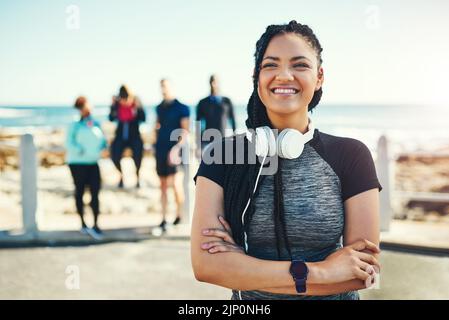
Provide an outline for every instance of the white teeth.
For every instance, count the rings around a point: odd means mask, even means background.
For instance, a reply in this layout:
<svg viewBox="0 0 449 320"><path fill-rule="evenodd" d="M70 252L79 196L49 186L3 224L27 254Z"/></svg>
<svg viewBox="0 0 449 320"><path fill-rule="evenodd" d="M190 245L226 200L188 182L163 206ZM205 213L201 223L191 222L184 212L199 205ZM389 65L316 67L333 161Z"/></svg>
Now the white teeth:
<svg viewBox="0 0 449 320"><path fill-rule="evenodd" d="M295 94L297 90L288 88L282 89L284 88L280 89L282 88L276 88L274 91L274 93L279 94Z"/></svg>

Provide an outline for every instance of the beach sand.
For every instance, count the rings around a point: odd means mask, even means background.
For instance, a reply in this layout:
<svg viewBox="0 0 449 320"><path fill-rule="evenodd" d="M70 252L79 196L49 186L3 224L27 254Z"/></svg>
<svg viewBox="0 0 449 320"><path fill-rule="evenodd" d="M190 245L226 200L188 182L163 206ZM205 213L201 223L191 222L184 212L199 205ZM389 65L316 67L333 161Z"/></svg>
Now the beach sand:
<svg viewBox="0 0 449 320"><path fill-rule="evenodd" d="M120 226L125 227L156 225L160 223L160 202L159 181L155 171L155 163L151 147L152 139L151 135L144 135L149 138L145 140L146 149L141 171L141 189L135 189L136 180L133 163L127 151L122 162L125 186L123 190L116 188L120 177L107 154L99 161L104 184L100 195L101 213L100 222L105 228L115 226L120 220ZM78 229L80 223L75 208L73 196L73 184L69 169L64 163L64 132L60 130L34 130L35 143L38 148L38 189L38 216L39 228L45 230L61 229L61 225L68 229ZM18 148L21 135L17 132L0 131L0 230L21 229L20 178ZM395 182L395 190L402 191L429 192L449 192L449 157L415 156L402 155L394 162ZM394 217L398 219L444 223L449 223L449 202L400 201L393 198ZM173 194L169 193L169 220L173 219L175 210ZM113 125L104 129L110 142L113 135ZM91 221L90 209L86 207L86 220ZM197 163L191 167L191 173L195 174ZM87 203L90 196L86 195L85 202Z"/></svg>

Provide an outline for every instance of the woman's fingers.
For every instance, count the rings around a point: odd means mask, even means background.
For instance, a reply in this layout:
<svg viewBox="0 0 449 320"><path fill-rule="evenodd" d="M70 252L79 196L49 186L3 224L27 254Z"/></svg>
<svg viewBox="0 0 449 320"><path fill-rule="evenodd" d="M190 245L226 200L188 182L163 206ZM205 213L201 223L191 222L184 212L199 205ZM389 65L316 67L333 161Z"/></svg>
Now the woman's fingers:
<svg viewBox="0 0 449 320"><path fill-rule="evenodd" d="M223 230L219 229L204 229L203 231L203 235L206 236L217 237L221 238L226 242L228 242L232 244L235 244L235 242L233 238L231 237L229 233Z"/></svg>
<svg viewBox="0 0 449 320"><path fill-rule="evenodd" d="M367 272L358 267L356 267L354 271L354 275L355 275L357 279L359 279L363 281L366 281L370 276Z"/></svg>
<svg viewBox="0 0 449 320"><path fill-rule="evenodd" d="M366 240L360 240L349 246L350 247L355 250L360 251L364 250L366 249L371 251L374 253L380 253L380 250L378 246L368 240L364 239Z"/></svg>
<svg viewBox="0 0 449 320"><path fill-rule="evenodd" d="M220 245L222 246L217 246L212 248L207 251L212 254L222 252L243 252L240 248L236 248L232 246L228 245Z"/></svg>
<svg viewBox="0 0 449 320"><path fill-rule="evenodd" d="M377 268L376 272L379 273L381 268L380 264L376 258L373 255L357 251L354 252L354 253L360 260L365 262L373 266L377 267L376 270Z"/></svg>
<svg viewBox="0 0 449 320"><path fill-rule="evenodd" d="M365 281L365 287L368 288L369 288L374 285L375 281L375 279L374 275L370 275Z"/></svg>
<svg viewBox="0 0 449 320"><path fill-rule="evenodd" d="M229 224L225 219L223 216L219 216L219 220L220 222L223 226L226 231L232 236L232 230Z"/></svg>
<svg viewBox="0 0 449 320"><path fill-rule="evenodd" d="M212 241L210 242L206 242L201 244L201 248L205 250L207 250L215 246L223 245L227 244L226 242L222 241Z"/></svg>
<svg viewBox="0 0 449 320"><path fill-rule="evenodd" d="M201 247L203 250L207 250L209 253L228 252L243 252L243 249L235 245L220 241L211 241L213 242L203 243Z"/></svg>
<svg viewBox="0 0 449 320"><path fill-rule="evenodd" d="M374 266L371 265L362 261L359 261L358 265L359 265L361 271L362 271L359 275L366 278L365 279L357 277L365 282L365 287L368 288L374 285L376 280L376 272ZM368 276L366 277L366 273Z"/></svg>

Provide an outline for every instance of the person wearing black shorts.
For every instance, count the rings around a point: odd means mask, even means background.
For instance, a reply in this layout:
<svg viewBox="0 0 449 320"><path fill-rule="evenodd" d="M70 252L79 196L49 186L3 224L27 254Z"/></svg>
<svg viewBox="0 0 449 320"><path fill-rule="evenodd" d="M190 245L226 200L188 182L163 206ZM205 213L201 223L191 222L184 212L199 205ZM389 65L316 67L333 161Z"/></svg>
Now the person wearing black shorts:
<svg viewBox="0 0 449 320"><path fill-rule="evenodd" d="M188 107L177 100L174 96L171 89L168 79L162 79L160 83L163 97L163 101L156 107L157 118L156 127L155 160L156 158L156 170L160 180L162 212L162 220L160 227L164 230L166 225L167 203L167 193L168 187L173 187L177 207L176 218L172 224L177 225L181 220L184 197L182 187L177 180L177 159L179 158L180 148L187 136L189 128L189 121L190 111ZM174 130L183 129L179 140L170 138Z"/></svg>

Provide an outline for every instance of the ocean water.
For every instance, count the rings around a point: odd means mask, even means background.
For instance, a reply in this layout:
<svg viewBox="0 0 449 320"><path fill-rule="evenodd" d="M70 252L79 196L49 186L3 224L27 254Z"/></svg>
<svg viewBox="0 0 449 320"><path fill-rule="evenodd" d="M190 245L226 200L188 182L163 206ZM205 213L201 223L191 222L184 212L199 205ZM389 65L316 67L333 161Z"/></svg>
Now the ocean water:
<svg viewBox="0 0 449 320"><path fill-rule="evenodd" d="M432 150L449 146L449 107L433 106L379 105L319 105L313 113L309 114L315 125L319 130L330 134L355 138L364 142L370 149L374 150L380 136L384 134L399 149L409 151L420 149L425 150ZM11 128L27 130L39 127L63 128L78 117L77 112L72 106L2 106L0 110L0 128ZM246 110L245 106L236 106L235 111L238 130L242 132L245 128ZM144 133L153 128L155 121L155 110L154 106L145 107L147 115L147 121L142 126ZM96 106L93 112L94 116L101 121L108 121L109 106ZM192 119L195 115L195 111L192 106Z"/></svg>

